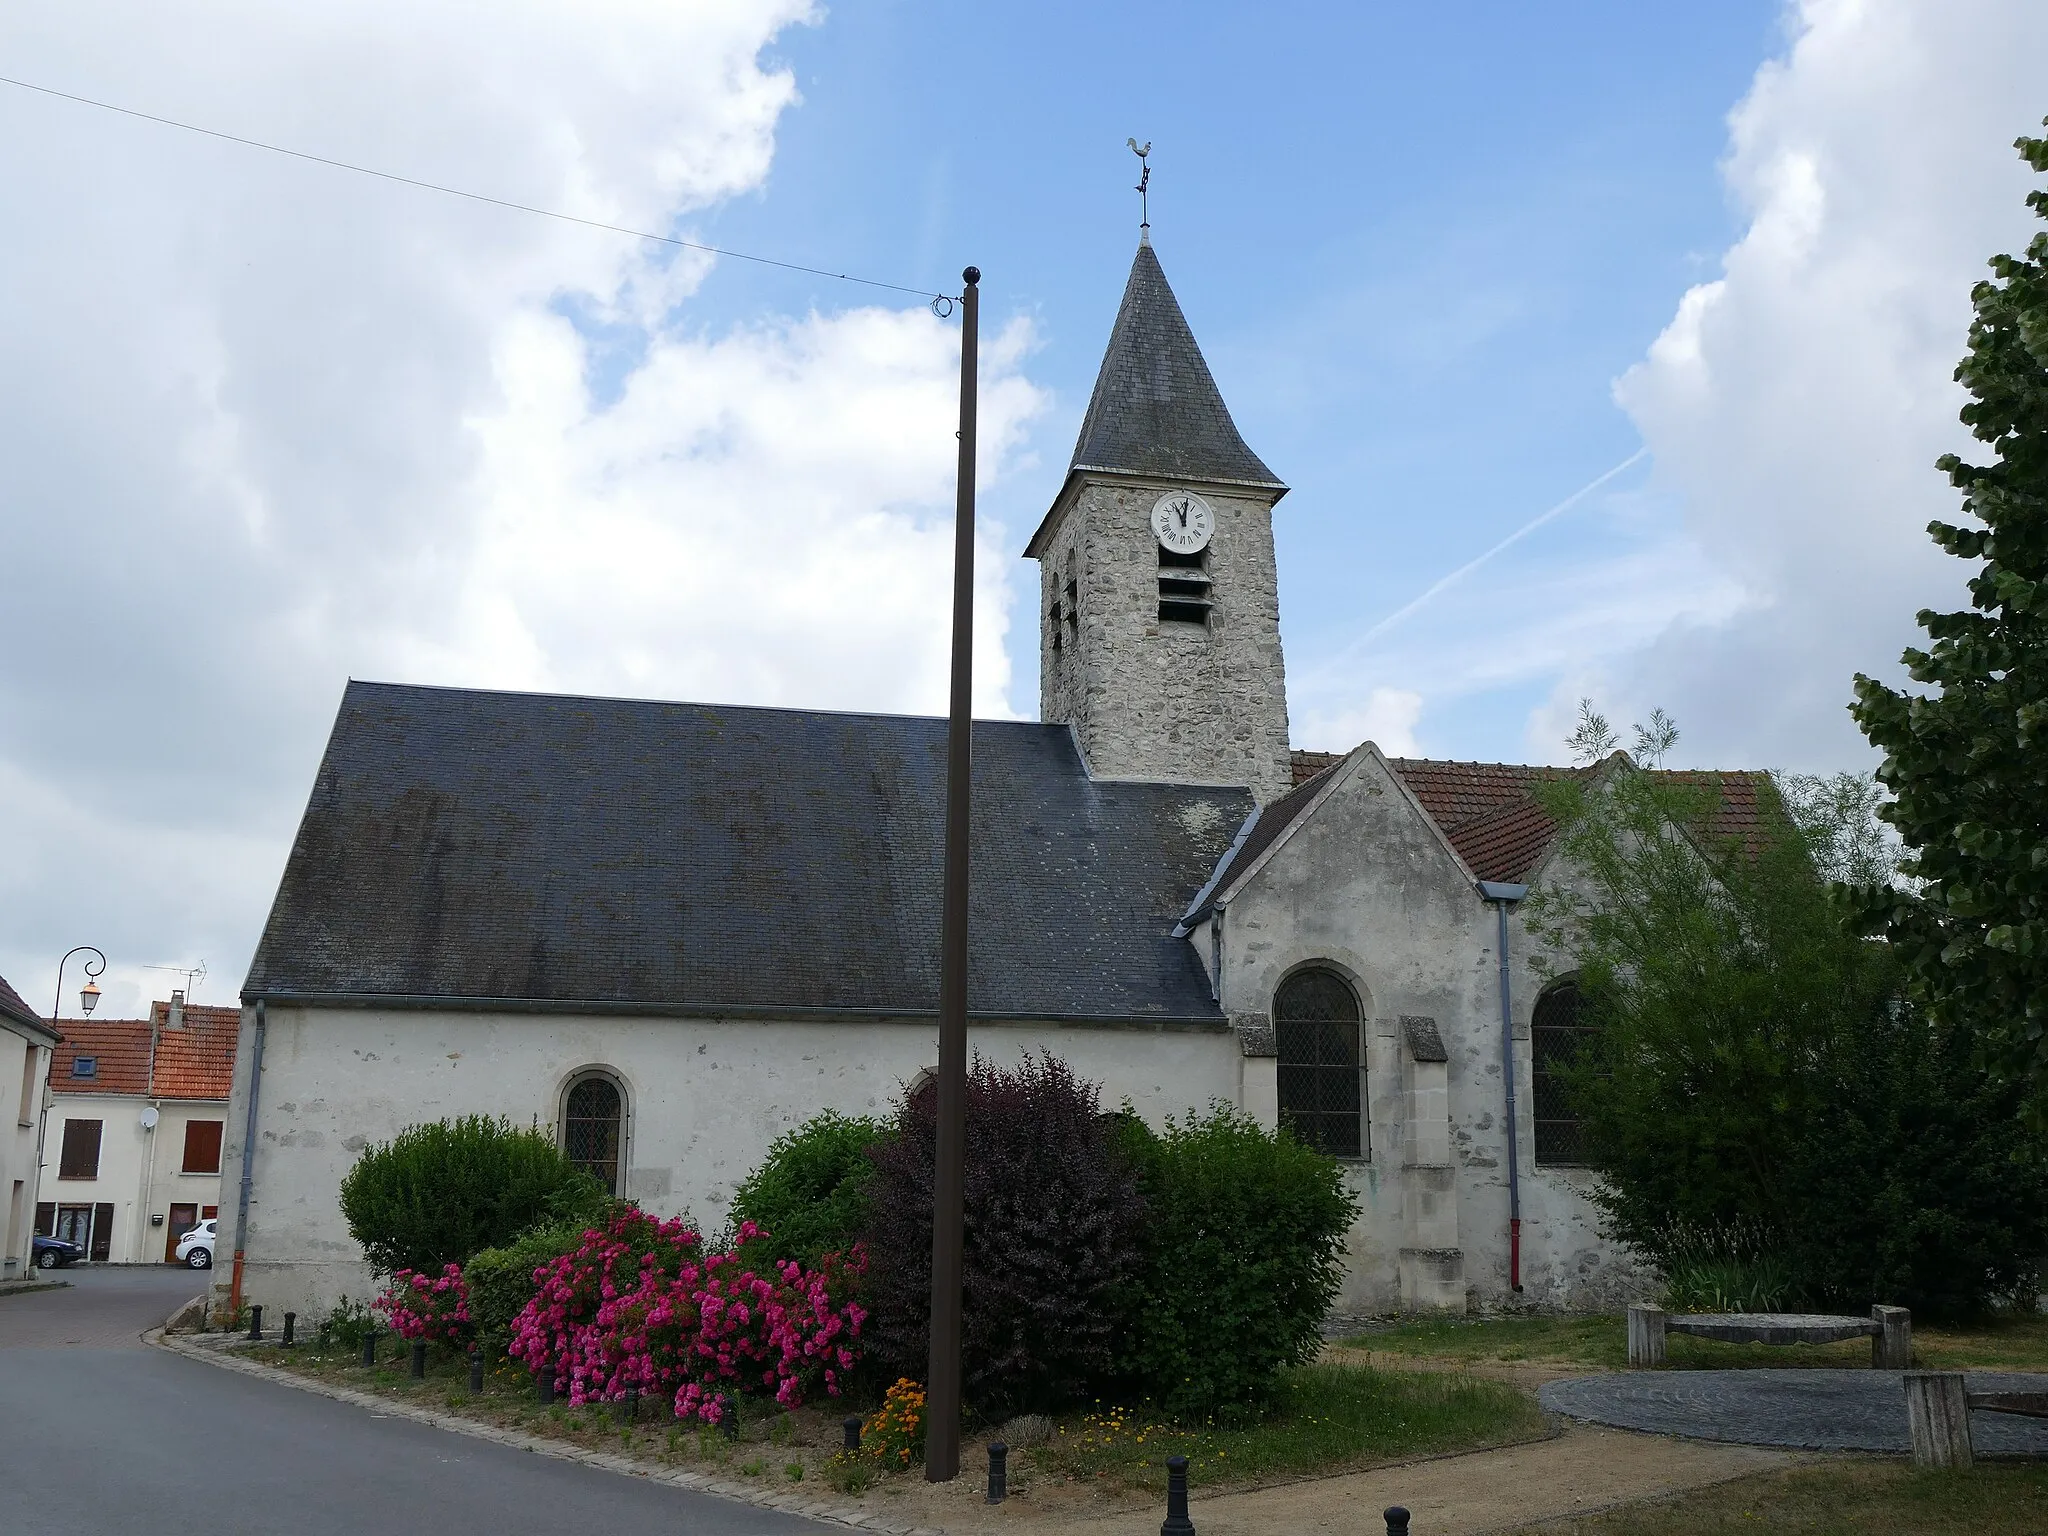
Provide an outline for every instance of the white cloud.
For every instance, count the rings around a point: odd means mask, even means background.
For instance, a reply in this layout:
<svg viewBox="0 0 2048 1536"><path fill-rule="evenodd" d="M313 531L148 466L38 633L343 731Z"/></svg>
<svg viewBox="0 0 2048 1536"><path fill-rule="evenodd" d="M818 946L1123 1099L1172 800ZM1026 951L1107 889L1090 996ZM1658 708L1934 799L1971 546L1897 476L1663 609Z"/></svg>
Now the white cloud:
<svg viewBox="0 0 2048 1536"><path fill-rule="evenodd" d="M332 171L0 88L0 284L19 298L0 318L0 564L9 576L0 702L0 969L32 999L48 992L56 954L86 940L115 957L107 1008L127 1014L166 984L141 964L209 960L208 1001L227 1001L239 981L346 676L888 709L943 708L957 333L921 310L849 309L711 333L688 319L707 259ZM471 6L328 3L12 8L0 23L10 73L210 126L609 221L656 229L763 184L794 84L762 51L811 11L805 0L611 0ZM1019 325L984 349L984 464L994 471L1042 400L1020 371L1031 333ZM1000 707L1005 584L985 550L978 696ZM633 341L624 378L563 315L586 316Z"/></svg>
<svg viewBox="0 0 2048 1536"><path fill-rule="evenodd" d="M1422 694L1392 687L1375 687L1362 706L1332 708L1307 715L1295 734L1299 743L1310 750L1347 751L1368 740L1376 744L1387 756L1404 757L1419 755L1414 731L1422 709Z"/></svg>
<svg viewBox="0 0 2048 1536"><path fill-rule="evenodd" d="M1732 612L1676 620L1637 647L1590 656L1564 680L1530 732L1548 739L1581 691L1600 691L1617 719L1666 706L1686 730L1687 760L1816 768L1868 761L1869 752L1845 711L1855 671L1892 675L1920 607L1961 607L1964 566L1938 553L1923 533L1929 518L1955 516L1957 499L1931 461L1969 441L1955 414L1964 399L1951 374L1965 344L1969 291L1992 254L2021 246L2037 224L2022 205L2032 179L2010 146L2048 111L2048 11L2033 0L1808 0L1794 9L1789 51L1763 67L1733 116L1725 180L1749 219L1717 278L1685 294L1670 325L1616 390L1654 454L1658 484L1680 500L1691 541L1742 594Z"/></svg>

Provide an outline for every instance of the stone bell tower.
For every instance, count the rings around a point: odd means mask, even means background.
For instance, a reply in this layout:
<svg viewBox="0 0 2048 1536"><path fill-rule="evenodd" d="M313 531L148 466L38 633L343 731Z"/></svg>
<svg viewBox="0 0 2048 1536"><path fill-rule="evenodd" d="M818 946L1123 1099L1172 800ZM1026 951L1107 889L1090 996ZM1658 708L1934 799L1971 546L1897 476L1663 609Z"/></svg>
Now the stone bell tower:
<svg viewBox="0 0 2048 1536"><path fill-rule="evenodd" d="M1094 777L1248 786L1263 805L1292 785L1271 511L1287 488L1242 441L1147 237L1142 237L1064 485L1024 552L1041 563L1041 718L1073 725Z"/></svg>

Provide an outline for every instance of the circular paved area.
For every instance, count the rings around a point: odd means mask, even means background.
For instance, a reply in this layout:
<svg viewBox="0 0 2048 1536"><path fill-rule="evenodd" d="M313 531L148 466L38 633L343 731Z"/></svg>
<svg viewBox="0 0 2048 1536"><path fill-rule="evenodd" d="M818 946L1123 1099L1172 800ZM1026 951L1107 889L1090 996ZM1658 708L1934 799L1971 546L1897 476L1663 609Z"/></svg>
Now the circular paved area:
<svg viewBox="0 0 2048 1536"><path fill-rule="evenodd" d="M1910 1449L1901 1373L1892 1371L1803 1369L1747 1369L1741 1370L1629 1372L1548 1382L1538 1390L1543 1408L1575 1419L1627 1429L1733 1443L1812 1449L1904 1452ZM1972 1412L1972 1436L1976 1453L2048 1455L2048 1421L1981 1411ZM2014 1373L1969 1371L1969 1390L2048 1391L2048 1376Z"/></svg>

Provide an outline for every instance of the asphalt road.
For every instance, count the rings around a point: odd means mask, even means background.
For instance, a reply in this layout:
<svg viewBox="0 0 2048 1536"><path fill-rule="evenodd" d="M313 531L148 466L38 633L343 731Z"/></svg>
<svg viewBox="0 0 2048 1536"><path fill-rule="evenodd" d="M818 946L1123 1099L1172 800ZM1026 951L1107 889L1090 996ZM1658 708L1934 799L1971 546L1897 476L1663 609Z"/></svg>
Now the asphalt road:
<svg viewBox="0 0 2048 1536"><path fill-rule="evenodd" d="M796 1517L490 1444L215 1367L143 1345L139 1336L203 1288L205 1277L166 1267L84 1268L66 1270L67 1289L0 1298L0 1402L7 1406L0 1458L10 1469L7 1529L36 1536L155 1536L164 1530L328 1536L431 1532L438 1536L512 1536L594 1529L710 1536L785 1536L828 1529Z"/></svg>

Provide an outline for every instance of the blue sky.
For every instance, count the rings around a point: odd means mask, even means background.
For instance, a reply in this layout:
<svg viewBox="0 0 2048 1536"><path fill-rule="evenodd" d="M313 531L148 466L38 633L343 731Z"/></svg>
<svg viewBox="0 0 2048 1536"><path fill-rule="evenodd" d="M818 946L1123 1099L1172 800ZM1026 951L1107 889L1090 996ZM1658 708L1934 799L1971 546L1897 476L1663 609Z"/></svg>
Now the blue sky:
<svg viewBox="0 0 2048 1536"><path fill-rule="evenodd" d="M1302 670L1641 445L1610 389L1669 320L1680 294L1715 268L1738 225L1717 172L1730 108L1782 36L1777 6L1749 1L1708 6L1574 5L844 5L777 45L794 66L804 102L785 118L768 184L699 225L711 239L915 282L945 282L969 258L981 266L990 315L1030 314L1041 342L1028 371L1057 401L1030 434L1038 463L984 498L1017 552L1058 486L1136 241L1137 201L1127 135L1155 144L1152 210L1156 246L1247 439L1294 487L1277 516L1285 638ZM1429 707L1422 742L1435 754L1498 759L1524 752L1524 721L1552 680L1535 676ZM692 304L704 324L791 302L791 280L726 264ZM1627 537L1591 503L1508 558L1568 560L1588 542ZM1036 713L1036 656L1028 629L1013 633L1013 708ZM1448 592L1430 614L1483 625L1484 606ZM1036 599L1031 567L1014 571L1021 613ZM846 302L828 283L809 290L820 306Z"/></svg>

